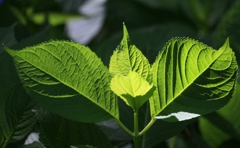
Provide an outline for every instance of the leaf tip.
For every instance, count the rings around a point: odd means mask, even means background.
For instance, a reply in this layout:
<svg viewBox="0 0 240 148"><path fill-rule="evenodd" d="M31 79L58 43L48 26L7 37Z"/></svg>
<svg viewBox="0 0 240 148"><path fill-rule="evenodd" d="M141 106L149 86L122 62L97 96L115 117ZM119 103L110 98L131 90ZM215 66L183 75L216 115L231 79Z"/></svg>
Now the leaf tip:
<svg viewBox="0 0 240 148"><path fill-rule="evenodd" d="M128 36L128 33L127 28L124 22L123 23L123 32L124 36Z"/></svg>
<svg viewBox="0 0 240 148"><path fill-rule="evenodd" d="M230 43L229 38L229 37L227 37L224 43L220 48L220 51L222 49L223 50L228 49L232 50L231 49L229 41Z"/></svg>
<svg viewBox="0 0 240 148"><path fill-rule="evenodd" d="M229 41L230 43L229 39L230 41L229 37L227 37L224 44L228 45L229 47Z"/></svg>

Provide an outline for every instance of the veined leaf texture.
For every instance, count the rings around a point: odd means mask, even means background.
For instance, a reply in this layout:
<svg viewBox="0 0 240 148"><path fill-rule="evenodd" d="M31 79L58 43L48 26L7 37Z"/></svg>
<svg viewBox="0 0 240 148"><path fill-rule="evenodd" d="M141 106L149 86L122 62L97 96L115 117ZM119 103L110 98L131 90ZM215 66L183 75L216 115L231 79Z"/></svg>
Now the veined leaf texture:
<svg viewBox="0 0 240 148"><path fill-rule="evenodd" d="M237 65L235 56L232 50L229 46L229 40L227 39L223 46L219 50L215 50L197 41L186 38L176 38L169 41L160 53L153 65L153 82L156 87L156 91L154 93L153 98L150 99L151 111L152 117L159 116L156 118L176 116L167 120L175 121L180 115L186 114L186 119L190 119L197 116L196 114L202 115L220 108L226 104L232 96L235 86L238 66ZM188 116L192 114L193 116Z"/></svg>

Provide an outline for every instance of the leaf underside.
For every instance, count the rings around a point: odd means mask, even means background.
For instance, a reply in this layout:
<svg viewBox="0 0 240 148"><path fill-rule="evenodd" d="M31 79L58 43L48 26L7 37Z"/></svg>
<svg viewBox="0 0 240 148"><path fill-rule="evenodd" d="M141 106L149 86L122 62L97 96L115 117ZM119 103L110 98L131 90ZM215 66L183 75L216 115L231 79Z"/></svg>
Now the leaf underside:
<svg viewBox="0 0 240 148"><path fill-rule="evenodd" d="M165 119L171 121L180 121L193 118L199 115L208 113L220 108L226 104L232 96L235 87L237 72L237 65L235 56L230 47L228 38L225 43L219 50L215 50L197 41L185 38L176 38L169 41L157 58L153 65L153 84L157 87L152 98L150 99L151 115L153 117L157 117L161 119Z"/></svg>
<svg viewBox="0 0 240 148"><path fill-rule="evenodd" d="M29 91L30 95L43 105L47 107L48 109L65 116L72 116L72 119L80 121L93 122L104 120L111 117L118 118L118 110L117 101L114 93L110 89L109 85L111 76L106 67L102 63L100 59L88 48L80 44L66 41L50 41L52 42L44 43L18 51L6 49L9 54L13 57L20 77L24 85ZM67 111L72 108L75 112L75 116L71 111L67 115L63 109L59 106L67 103ZM56 101L57 107L54 105ZM93 114L96 110L97 114ZM88 102L93 102L94 104L90 103Z"/></svg>

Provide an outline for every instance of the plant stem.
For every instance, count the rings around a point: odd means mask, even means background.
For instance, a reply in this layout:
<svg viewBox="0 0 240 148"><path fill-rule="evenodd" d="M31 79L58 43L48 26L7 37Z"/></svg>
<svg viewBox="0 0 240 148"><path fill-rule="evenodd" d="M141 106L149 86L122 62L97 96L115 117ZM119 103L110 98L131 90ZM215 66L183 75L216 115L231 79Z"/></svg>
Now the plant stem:
<svg viewBox="0 0 240 148"><path fill-rule="evenodd" d="M133 139L134 144L134 148L141 148L141 138L138 136L134 136Z"/></svg>
<svg viewBox="0 0 240 148"><path fill-rule="evenodd" d="M152 118L151 120L145 128L140 132L139 131L139 136L141 136L145 134L153 124L157 119L156 118Z"/></svg>
<svg viewBox="0 0 240 148"><path fill-rule="evenodd" d="M138 136L139 133L138 128L138 110L136 111L134 111L134 136Z"/></svg>
<svg viewBox="0 0 240 148"><path fill-rule="evenodd" d="M139 134L138 121L138 110L134 111L134 132L133 136L134 148L141 148L141 142Z"/></svg>

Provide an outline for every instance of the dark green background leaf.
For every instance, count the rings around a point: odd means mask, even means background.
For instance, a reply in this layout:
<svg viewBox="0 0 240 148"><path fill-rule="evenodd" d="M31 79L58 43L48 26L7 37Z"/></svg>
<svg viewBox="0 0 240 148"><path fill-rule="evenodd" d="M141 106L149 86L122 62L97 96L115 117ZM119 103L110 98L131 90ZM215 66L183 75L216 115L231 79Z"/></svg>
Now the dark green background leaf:
<svg viewBox="0 0 240 148"><path fill-rule="evenodd" d="M91 145L96 147L111 148L111 144L107 138L102 132L95 124L89 123L82 123L66 119L63 118L57 115L44 111L39 111L38 113L40 125L40 140L44 145L45 146L49 148L66 148L71 146L72 145L76 145L80 144L85 145Z"/></svg>
<svg viewBox="0 0 240 148"><path fill-rule="evenodd" d="M36 121L36 117L34 112L32 110L36 104L31 101L31 98L27 95L25 91L21 86L17 85L12 88L11 93L10 91L8 96L7 94L4 99L5 99L2 103L0 107L0 122L3 129L3 132L5 137L6 143L11 142L13 142L21 140L27 136L32 130L35 125Z"/></svg>

